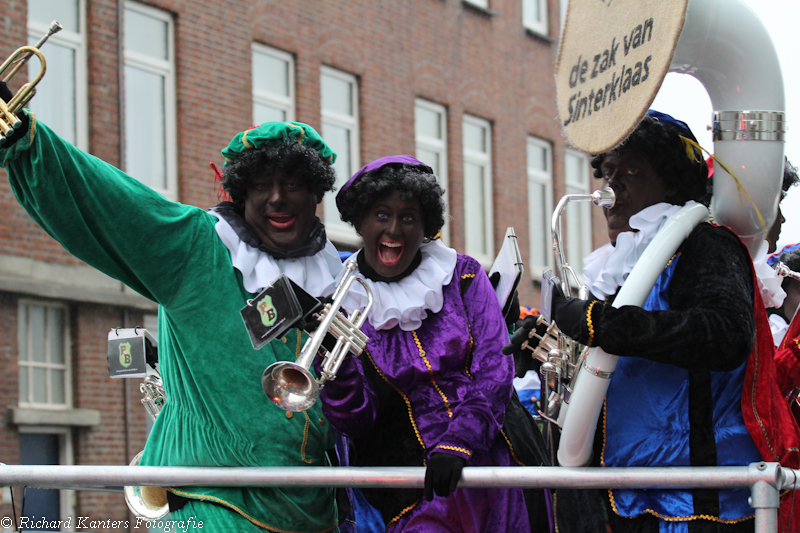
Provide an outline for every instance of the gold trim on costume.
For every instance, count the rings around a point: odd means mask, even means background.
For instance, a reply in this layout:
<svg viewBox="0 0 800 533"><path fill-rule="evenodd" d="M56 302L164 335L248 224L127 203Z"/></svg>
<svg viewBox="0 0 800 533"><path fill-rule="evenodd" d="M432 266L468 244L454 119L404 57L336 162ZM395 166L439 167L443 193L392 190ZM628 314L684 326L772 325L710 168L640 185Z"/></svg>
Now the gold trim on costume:
<svg viewBox="0 0 800 533"><path fill-rule="evenodd" d="M177 495L187 498L213 502L224 506L236 512L258 527L264 528L277 533L302 533L280 529L260 521L249 515L236 506L226 501L214 496L185 492L172 487L166 487L167 490ZM312 533L325 533L336 528L339 524L335 524L322 530L319 530Z"/></svg>
<svg viewBox="0 0 800 533"><path fill-rule="evenodd" d="M587 309L586 315L586 319L588 328L589 336L587 346L592 348L594 337L594 330L591 313L594 306L597 302L597 300L592 301Z"/></svg>
<svg viewBox="0 0 800 533"><path fill-rule="evenodd" d="M454 446L444 445L438 445L433 449L445 449L454 451L458 451L466 454L471 457L472 453L472 452L464 448Z"/></svg>
<svg viewBox="0 0 800 533"><path fill-rule="evenodd" d="M467 321L468 330L469 336L468 351L464 369L466 376L471 380L475 380L474 376L471 374L470 369L473 357L473 352L474 342L469 321Z"/></svg>
<svg viewBox="0 0 800 533"><path fill-rule="evenodd" d="M285 124L290 127L299 129L300 131L300 136L297 142L302 145L303 143L304 138L305 134L305 131L301 126L287 122Z"/></svg>
<svg viewBox="0 0 800 533"><path fill-rule="evenodd" d="M512 445L510 441L506 435L503 429L501 428L500 432L507 444L512 458L519 466L527 466L517 457L515 453Z"/></svg>
<svg viewBox="0 0 800 533"><path fill-rule="evenodd" d="M410 402L406 396L388 379L375 362L368 350L365 347L363 353L366 353L371 363L383 380L393 388L402 398L406 404L409 416L409 418L415 433L420 444L424 450L427 448L419 431L415 420Z"/></svg>
<svg viewBox="0 0 800 533"><path fill-rule="evenodd" d="M387 526L387 532L391 526L405 514L411 510L416 506L418 502L416 502L402 510L398 515L391 519L388 525Z"/></svg>
<svg viewBox="0 0 800 533"><path fill-rule="evenodd" d="M303 440L301 446L301 458L304 463L309 464L313 464L315 460L306 458L306 448L308 443L308 439L310 426L310 418L307 411L303 411L306 420L305 421L303 436Z"/></svg>
<svg viewBox="0 0 800 533"><path fill-rule="evenodd" d="M242 143L245 147L245 149L249 149L254 147L246 140L247 133L251 130L247 130L243 132L242 137Z"/></svg>
<svg viewBox="0 0 800 533"><path fill-rule="evenodd" d="M427 358L426 353L422 347L416 331L411 331L419 351L419 355L423 360L431 376L431 381L434 387L443 400L449 417L452 418L453 414L451 409L449 400L433 378L433 370Z"/></svg>

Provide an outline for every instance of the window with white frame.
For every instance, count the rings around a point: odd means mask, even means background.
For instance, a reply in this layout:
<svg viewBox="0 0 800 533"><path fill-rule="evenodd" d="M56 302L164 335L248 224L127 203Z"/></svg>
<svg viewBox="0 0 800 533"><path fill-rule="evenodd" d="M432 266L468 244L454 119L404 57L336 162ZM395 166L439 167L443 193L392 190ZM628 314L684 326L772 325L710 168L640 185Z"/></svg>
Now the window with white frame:
<svg viewBox="0 0 800 533"><path fill-rule="evenodd" d="M360 167L358 100L358 85L356 77L350 74L327 67L322 67L321 78L321 101L322 137L337 155L335 165L337 191ZM355 245L359 243L359 239L354 229L348 224L341 221L335 202L335 194L326 194L324 201L324 221L328 238L335 241Z"/></svg>
<svg viewBox="0 0 800 533"><path fill-rule="evenodd" d="M447 160L447 112L445 107L439 104L416 98L415 105L415 128L416 158L432 168L439 181L440 186L447 191L448 187ZM441 230L442 242L449 244L449 211L447 207L444 215L445 223Z"/></svg>
<svg viewBox="0 0 800 533"><path fill-rule="evenodd" d="M582 270L583 260L592 250L591 233L591 215L589 202L571 202L566 209L566 219L567 239L566 260L578 271ZM588 157L582 153L572 150L567 150L565 156L565 181L567 194L584 194L590 192L590 167Z"/></svg>
<svg viewBox="0 0 800 533"><path fill-rule="evenodd" d="M51 22L55 19L61 23L63 29L50 37L42 50L47 60L47 74L37 86L37 95L28 106L36 115L63 139L84 150L88 148L86 58L85 13L85 0L28 0L28 45L34 45L47 33ZM38 59L34 58L28 62L28 80L38 74L40 67Z"/></svg>
<svg viewBox="0 0 800 533"><path fill-rule="evenodd" d="M551 215L553 211L552 192L552 149L550 143L533 137L527 137L527 166L529 222L528 228L530 248L529 270L532 277L539 280L543 268L550 267L553 262L553 255L551 249L550 227Z"/></svg>
<svg viewBox="0 0 800 533"><path fill-rule="evenodd" d="M72 403L67 309L64 305L27 301L22 301L19 305L19 322L18 334L19 356L19 405L29 407L70 408Z"/></svg>
<svg viewBox="0 0 800 533"><path fill-rule="evenodd" d="M542 35L548 35L548 27L547 0L523 0L523 24L525 28Z"/></svg>
<svg viewBox="0 0 800 533"><path fill-rule="evenodd" d="M484 119L464 114L463 120L464 202L465 252L486 266L490 266L494 256L493 225L491 144L492 133L490 123Z"/></svg>
<svg viewBox="0 0 800 533"><path fill-rule="evenodd" d="M174 23L170 13L134 2L126 2L124 15L125 101L125 164L127 173L170 199L177 200L177 188L175 88Z"/></svg>
<svg viewBox="0 0 800 533"><path fill-rule="evenodd" d="M283 122L295 120L294 59L290 54L254 42L252 49L253 108L254 124L261 124L265 122Z"/></svg>

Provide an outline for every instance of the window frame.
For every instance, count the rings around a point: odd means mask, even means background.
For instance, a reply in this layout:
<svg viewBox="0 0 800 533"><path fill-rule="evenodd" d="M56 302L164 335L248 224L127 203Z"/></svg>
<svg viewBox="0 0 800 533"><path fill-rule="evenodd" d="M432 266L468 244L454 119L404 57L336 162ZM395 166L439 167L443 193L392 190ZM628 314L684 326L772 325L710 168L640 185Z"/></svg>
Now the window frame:
<svg viewBox="0 0 800 533"><path fill-rule="evenodd" d="M445 201L444 224L441 230L441 239L444 244L449 245L450 241L450 235L448 190L448 142L447 127L448 123L447 108L443 105L420 98L415 98L415 123L414 127L415 135L415 144L416 156L420 155L418 150L422 149L437 153L440 163L437 176L440 185L445 191L444 199ZM417 108L422 108L438 114L440 122L441 139L427 136L420 136L417 132Z"/></svg>
<svg viewBox="0 0 800 533"><path fill-rule="evenodd" d="M75 86L75 133L76 147L84 151L88 151L88 94L87 37L86 0L76 0L77 4L79 29L77 33L64 29L49 37L48 42L74 50L75 56L75 69L73 73ZM48 32L50 24L33 20L28 15L27 20L28 38L35 42ZM42 51L47 57L47 49Z"/></svg>
<svg viewBox="0 0 800 533"><path fill-rule="evenodd" d="M484 223L484 230L486 238L486 253L468 249L467 245L466 226L465 230L465 253L479 261L484 267L489 268L494 261L494 228L493 195L492 151L493 139L492 123L485 119L465 113L462 117L462 153L464 166L468 163L482 166L485 170L485 178L483 186L483 197L485 218ZM467 123L486 129L487 152L477 152L466 148L463 131ZM466 172L463 172L464 202L463 206L465 215L467 210L466 201Z"/></svg>
<svg viewBox="0 0 800 533"><path fill-rule="evenodd" d="M528 190L528 217L530 277L534 280L542 280L542 268L554 268L554 256L551 247L546 245L553 240L550 238L552 214L554 209L553 204L553 151L552 144L545 140L529 135L526 139L526 167ZM536 214L532 212L531 184L544 185L544 206L545 212L540 214L545 230L544 238L546 263L541 265L533 263L535 232L533 226L533 221ZM527 147L533 145L545 149L545 157L548 169L544 171L531 166L527 156Z"/></svg>
<svg viewBox="0 0 800 533"><path fill-rule="evenodd" d="M253 115L254 124L258 122L255 117L255 105L261 104L280 109L286 114L286 121L295 121L296 111L295 70L295 60L294 55L260 43L254 42L251 48L252 79L255 80L255 55L260 54L273 57L274 58L288 63L288 89L289 95L286 96L259 90L256 86L254 81L252 85Z"/></svg>
<svg viewBox="0 0 800 533"><path fill-rule="evenodd" d="M527 30L540 35L547 36L549 31L548 22L548 0L522 0L522 21L523 25ZM531 11L529 7L532 2L536 2L537 6L540 10L540 17L532 18L529 16Z"/></svg>
<svg viewBox="0 0 800 533"><path fill-rule="evenodd" d="M177 168L177 124L175 34L175 21L169 12L130 0L125 0L124 9L135 11L143 15L166 22L167 30L167 61L129 50L123 46L124 68L131 66L153 74L164 75L164 106L166 189L151 187L156 191L173 201L177 201L179 197L178 189ZM126 148L125 158L126 166L130 158Z"/></svg>
<svg viewBox="0 0 800 533"><path fill-rule="evenodd" d="M565 168L564 179L566 194L578 193L583 194L591 193L591 177L590 158L585 154L577 150L567 148L565 152L564 160L565 164ZM571 207L580 208L583 214L582 219L582 227L579 228L581 239L581 258L571 258L569 252L570 248L569 237L571 233L569 210L569 206L567 209L567 250L564 251L568 262L573 265L579 264L581 267L577 271L582 270L582 259L592 252L592 237L591 204L588 202L571 203ZM582 166L584 170L581 182L569 182L566 170L566 159L571 156L579 158L582 162Z"/></svg>
<svg viewBox="0 0 800 533"><path fill-rule="evenodd" d="M18 322L17 332L18 338L17 348L18 376L18 406L33 409L62 410L69 410L73 408L71 339L69 306L65 303L30 299L19 299L17 312ZM37 306L45 308L46 317L48 308L59 308L62 312L62 345L64 349L64 364L58 364L47 362L50 354L46 354L46 363L34 362L29 358L31 342L31 331L27 311L30 306ZM31 400L33 392L32 381L33 377L32 368L39 368L64 370L64 404L50 403L37 403ZM27 368L27 387L28 397L23 401L21 394L21 367ZM51 373L47 371L47 378L46 393L49 401L52 394ZM23 345L22 337L23 312L26 313L24 321L27 337ZM46 336L45 344L49 353L50 339ZM28 349L28 353L22 354L22 348L24 344ZM47 330L47 321L44 326Z"/></svg>
<svg viewBox="0 0 800 533"><path fill-rule="evenodd" d="M351 133L350 138L351 142L349 154L351 163L350 175L344 176L337 176L336 186L338 191L361 166L360 159L360 135L359 84L357 76L334 68L323 65L320 71L320 103L321 131L326 123L346 129ZM338 210L335 203L335 194L327 193L323 199L324 211L323 216L328 239L342 244L356 246L360 245L361 240L354 228L340 219ZM353 90L351 94L351 106L354 113L350 116L324 109L322 105L322 80L325 75L352 83Z"/></svg>

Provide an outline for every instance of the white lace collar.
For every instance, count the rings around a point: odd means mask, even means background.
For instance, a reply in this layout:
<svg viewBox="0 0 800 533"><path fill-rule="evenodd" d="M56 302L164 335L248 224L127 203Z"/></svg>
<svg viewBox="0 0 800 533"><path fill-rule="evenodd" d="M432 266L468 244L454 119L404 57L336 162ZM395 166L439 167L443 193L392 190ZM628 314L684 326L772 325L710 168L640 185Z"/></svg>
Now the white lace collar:
<svg viewBox="0 0 800 533"><path fill-rule="evenodd" d="M786 294L781 287L782 283L782 279L776 274L774 269L767 262L769 244L766 240L761 243L757 252L753 258L753 263L756 277L765 308L780 308L783 304Z"/></svg>
<svg viewBox="0 0 800 533"><path fill-rule="evenodd" d="M369 323L377 330L387 330L397 326L406 332L418 329L429 312L438 313L443 308L443 288L451 283L457 260L457 254L455 250L446 246L438 239L420 246L421 262L413 272L399 281L389 283L365 279L373 294L374 303L368 315ZM358 284L354 284L344 301L344 307L351 312L356 309L362 309L366 306L367 298L364 289Z"/></svg>
<svg viewBox="0 0 800 533"><path fill-rule="evenodd" d="M227 221L212 210L209 214L217 218L215 229L218 235L230 253L233 267L242 274L244 288L250 293L258 293L272 281L284 274L313 296L330 296L335 288L335 276L341 268L341 261L335 248L331 242L327 241L325 247L315 255L297 258L277 259L265 252L252 247L243 242Z"/></svg>
<svg viewBox="0 0 800 533"><path fill-rule="evenodd" d="M639 231L628 231L619 234L615 246L608 244L596 250L584 259L584 275L588 288L593 295L601 300L616 293L626 279L648 245L661 228L668 218L678 211L682 206L661 202L648 207L631 216L629 220L630 227ZM690 201L686 205L694 204L696 202Z"/></svg>

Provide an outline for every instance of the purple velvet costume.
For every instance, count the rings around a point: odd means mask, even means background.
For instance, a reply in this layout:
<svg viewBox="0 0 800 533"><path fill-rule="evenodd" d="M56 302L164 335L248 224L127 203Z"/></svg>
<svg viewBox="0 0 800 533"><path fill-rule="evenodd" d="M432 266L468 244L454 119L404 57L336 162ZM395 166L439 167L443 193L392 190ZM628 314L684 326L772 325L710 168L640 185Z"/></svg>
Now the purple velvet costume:
<svg viewBox="0 0 800 533"><path fill-rule="evenodd" d="M434 452L449 453L465 458L467 466L512 465L509 449L501 433L506 405L512 395L513 357L501 354L501 348L508 340L508 333L493 289L482 267L472 258L459 254L452 280L443 290L443 309L438 313L430 313L416 331L404 331L398 326L377 332L368 321L362 329L369 338L366 352L359 358L347 356L334 382L329 382L321 392L324 413L337 430L359 442L372 429L391 423L379 417L378 386L368 375L384 380L404 403L402 411L394 411L396 418L408 418L413 426L411 443L425 460ZM419 532L530 532L530 527L522 489L458 489L446 499L436 496L431 503L420 498L394 517L387 518L388 531ZM386 449L394 441L374 442L374 447Z"/></svg>

